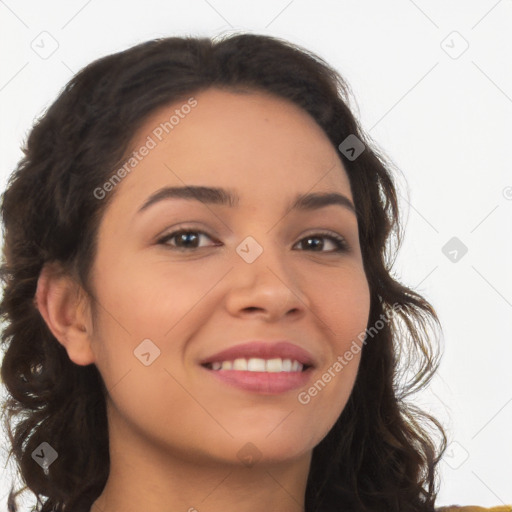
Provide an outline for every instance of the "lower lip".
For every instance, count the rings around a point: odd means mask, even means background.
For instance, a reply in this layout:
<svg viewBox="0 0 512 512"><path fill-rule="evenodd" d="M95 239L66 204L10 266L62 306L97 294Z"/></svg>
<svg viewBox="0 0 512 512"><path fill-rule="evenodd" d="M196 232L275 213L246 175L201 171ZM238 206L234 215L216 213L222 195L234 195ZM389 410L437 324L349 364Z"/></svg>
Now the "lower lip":
<svg viewBox="0 0 512 512"><path fill-rule="evenodd" d="M216 378L232 386L248 391L264 394L277 394L293 390L302 387L306 385L311 376L313 368L311 367L301 372L259 372L232 370L213 370L202 367Z"/></svg>

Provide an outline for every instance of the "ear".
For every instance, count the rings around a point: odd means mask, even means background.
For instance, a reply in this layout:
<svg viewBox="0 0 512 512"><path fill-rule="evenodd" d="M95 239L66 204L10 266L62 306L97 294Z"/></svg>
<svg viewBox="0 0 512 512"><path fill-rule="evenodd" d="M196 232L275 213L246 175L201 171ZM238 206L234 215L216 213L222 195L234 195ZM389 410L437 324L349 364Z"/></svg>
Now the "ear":
<svg viewBox="0 0 512 512"><path fill-rule="evenodd" d="M47 264L43 268L38 279L35 301L37 307L48 327L57 340L64 346L70 359L78 365L86 365L96 362L91 346L92 336L92 325L90 313L90 303L82 287L77 283L73 277L54 264Z"/></svg>

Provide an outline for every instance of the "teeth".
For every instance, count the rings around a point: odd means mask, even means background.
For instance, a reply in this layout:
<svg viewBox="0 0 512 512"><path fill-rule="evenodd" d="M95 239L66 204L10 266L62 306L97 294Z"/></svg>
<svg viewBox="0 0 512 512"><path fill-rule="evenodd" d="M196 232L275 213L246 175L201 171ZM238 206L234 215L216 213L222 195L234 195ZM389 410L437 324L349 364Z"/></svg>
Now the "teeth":
<svg viewBox="0 0 512 512"><path fill-rule="evenodd" d="M260 358L251 358L247 359L243 358L238 358L233 361L214 362L210 365L213 370L231 370L275 373L280 372L301 372L303 369L303 365L296 360L276 358L267 360Z"/></svg>
<svg viewBox="0 0 512 512"><path fill-rule="evenodd" d="M266 363L264 359L254 358L252 358L248 360L247 365L247 370L250 371L257 371L261 372L266 371Z"/></svg>
<svg viewBox="0 0 512 512"><path fill-rule="evenodd" d="M266 371L271 372L279 372L283 371L283 362L280 358L277 358L273 359L267 360L266 365Z"/></svg>
<svg viewBox="0 0 512 512"><path fill-rule="evenodd" d="M289 359L284 359L286 360L282 361L282 370L284 371L288 371L288 372L292 371L293 367L293 364L291 360Z"/></svg>
<svg viewBox="0 0 512 512"><path fill-rule="evenodd" d="M298 361L293 361L291 371L301 371L302 369L302 364L298 363Z"/></svg>
<svg viewBox="0 0 512 512"><path fill-rule="evenodd" d="M234 360L233 365L233 370L247 371L248 369L248 363L246 359L242 358L239 358Z"/></svg>

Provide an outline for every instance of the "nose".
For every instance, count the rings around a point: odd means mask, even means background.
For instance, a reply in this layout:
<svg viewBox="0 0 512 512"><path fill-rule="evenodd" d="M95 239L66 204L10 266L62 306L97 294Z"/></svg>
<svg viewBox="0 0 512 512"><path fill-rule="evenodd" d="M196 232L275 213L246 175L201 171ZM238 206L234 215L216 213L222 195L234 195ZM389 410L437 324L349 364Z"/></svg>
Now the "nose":
<svg viewBox="0 0 512 512"><path fill-rule="evenodd" d="M229 288L226 298L226 307L232 316L246 316L251 315L263 317L266 321L274 321L284 316L298 318L304 315L309 306L306 296L300 288L300 281L291 268L287 266L283 255L278 253L277 249L267 248L249 264L251 260L237 254L233 258L233 268L229 273L228 284Z"/></svg>

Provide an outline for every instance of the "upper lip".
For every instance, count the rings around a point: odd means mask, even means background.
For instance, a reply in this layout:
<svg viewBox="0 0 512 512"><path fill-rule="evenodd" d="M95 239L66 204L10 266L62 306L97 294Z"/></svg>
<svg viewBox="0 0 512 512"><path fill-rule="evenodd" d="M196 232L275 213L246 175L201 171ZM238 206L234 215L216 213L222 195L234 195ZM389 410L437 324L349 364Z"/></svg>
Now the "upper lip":
<svg viewBox="0 0 512 512"><path fill-rule="evenodd" d="M227 361L231 361L240 358L254 358L271 359L276 358L296 360L305 366L315 366L315 361L312 355L305 349L286 340L280 341L252 341L236 345L216 353L202 360L200 364L204 365L208 363Z"/></svg>

